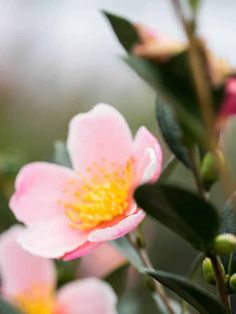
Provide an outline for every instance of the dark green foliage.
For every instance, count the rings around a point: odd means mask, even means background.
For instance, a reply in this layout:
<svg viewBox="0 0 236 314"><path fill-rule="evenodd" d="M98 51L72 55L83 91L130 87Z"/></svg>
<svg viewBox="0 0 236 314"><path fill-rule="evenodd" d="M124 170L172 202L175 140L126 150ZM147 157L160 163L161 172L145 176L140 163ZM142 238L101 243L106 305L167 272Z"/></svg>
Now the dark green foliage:
<svg viewBox="0 0 236 314"><path fill-rule="evenodd" d="M218 233L219 227L219 217L217 212L213 206L192 192L188 191L176 186L155 184L146 184L138 188L135 193L135 198L139 206L142 208L155 219L159 221L175 232L189 242L196 248L203 251L208 252L215 237Z"/></svg>
<svg viewBox="0 0 236 314"><path fill-rule="evenodd" d="M148 274L173 291L182 298L198 310L202 314L226 314L227 312L223 305L219 303L217 299L207 292L200 287L190 281L190 280L178 275L166 272L160 271L151 271L147 270Z"/></svg>

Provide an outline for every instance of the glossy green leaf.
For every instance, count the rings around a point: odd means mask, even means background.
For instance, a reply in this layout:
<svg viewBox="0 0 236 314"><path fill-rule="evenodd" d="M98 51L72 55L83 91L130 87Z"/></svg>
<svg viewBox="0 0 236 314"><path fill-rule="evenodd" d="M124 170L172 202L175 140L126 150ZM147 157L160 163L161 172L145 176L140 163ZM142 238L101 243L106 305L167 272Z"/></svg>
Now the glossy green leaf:
<svg viewBox="0 0 236 314"><path fill-rule="evenodd" d="M70 157L67 150L66 145L63 141L57 140L54 144L54 152L53 161L58 164L69 168L72 168L72 166L71 162Z"/></svg>
<svg viewBox="0 0 236 314"><path fill-rule="evenodd" d="M126 19L104 11L104 14L110 23L119 41L124 48L125 50L129 51L133 48L134 44L138 42L138 36L133 24Z"/></svg>
<svg viewBox="0 0 236 314"><path fill-rule="evenodd" d="M169 148L180 161L188 167L190 167L189 155L187 147L183 144L183 134L182 129L173 110L169 105L165 104L162 102L158 101L156 108L158 124L160 128L162 134Z"/></svg>
<svg viewBox="0 0 236 314"><path fill-rule="evenodd" d="M220 233L231 233L235 235L236 235L236 212L235 207L231 199L230 199L225 204L221 213L221 220ZM236 252L233 252L232 257L230 255L228 256L222 256L221 258L225 268L231 274L235 273L236 271ZM230 261L230 266L229 264Z"/></svg>
<svg viewBox="0 0 236 314"><path fill-rule="evenodd" d="M17 309L15 308L11 305L7 303L7 302L0 298L0 314L22 314L22 312L21 312Z"/></svg>
<svg viewBox="0 0 236 314"><path fill-rule="evenodd" d="M227 314L228 312L220 302L213 296L203 289L192 282L188 279L184 277L174 274L166 272L160 271L151 271L147 270L147 273L153 278L154 278L167 287L173 291L182 298L198 310L202 314Z"/></svg>
<svg viewBox="0 0 236 314"><path fill-rule="evenodd" d="M215 208L209 203L205 201L195 194L182 188L171 185L151 184L146 184L138 188L135 193L135 197L137 204L155 219L159 221L175 232L189 242L196 248L203 251L208 251L215 237L218 233L219 227L219 217Z"/></svg>

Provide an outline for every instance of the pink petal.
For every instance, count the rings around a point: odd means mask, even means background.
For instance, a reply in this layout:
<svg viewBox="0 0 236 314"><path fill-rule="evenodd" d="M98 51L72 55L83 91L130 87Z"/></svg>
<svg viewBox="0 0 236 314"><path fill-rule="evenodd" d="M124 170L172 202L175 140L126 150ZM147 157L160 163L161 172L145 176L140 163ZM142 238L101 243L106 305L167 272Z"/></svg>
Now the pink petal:
<svg viewBox="0 0 236 314"><path fill-rule="evenodd" d="M63 206L58 202L66 196L63 193L65 187L65 183L73 176L73 172L66 168L56 165L44 162L34 162L23 167L16 178L15 188L16 190L10 201L10 207L18 220L28 224L38 223L55 218L62 214L65 210Z"/></svg>
<svg viewBox="0 0 236 314"><path fill-rule="evenodd" d="M145 213L141 210L138 211L138 212L127 217L122 220L117 224L113 226L101 229L98 229L91 232L88 237L88 240L92 242L103 242L113 240L117 238L121 237L131 231L144 219L145 215Z"/></svg>
<svg viewBox="0 0 236 314"><path fill-rule="evenodd" d="M35 255L36 255L48 258L59 258L63 256L67 253L75 250L79 246L83 244L87 241L87 234L76 229L71 228L68 222L67 217L61 217L52 221L42 223L28 227L26 231L19 236L19 241L23 248L28 251Z"/></svg>
<svg viewBox="0 0 236 314"><path fill-rule="evenodd" d="M36 257L23 250L17 241L18 236L26 229L23 226L15 225L5 232L0 237L0 271L2 282L2 289L4 294L8 297L13 297L20 294L25 291L32 288L32 286L44 286L50 288L54 288L56 278L55 277L55 269L52 261L38 257Z"/></svg>
<svg viewBox="0 0 236 314"><path fill-rule="evenodd" d="M130 130L123 116L114 108L105 104L97 104L92 110L87 113L79 114L72 119L70 123L67 146L69 151L74 168L79 171L85 171L86 168L92 166L94 162L99 163L103 159L110 164L113 162L124 165L126 163L130 156L132 145L132 138Z"/></svg>
<svg viewBox="0 0 236 314"><path fill-rule="evenodd" d="M126 262L125 258L115 249L110 244L105 242L100 245L95 251L85 256L80 259L79 270L79 275L85 278L90 276L93 277L99 277L101 278L106 276L113 271L119 267L125 264ZM96 263L93 262L96 261Z"/></svg>
<svg viewBox="0 0 236 314"><path fill-rule="evenodd" d="M133 146L133 155L135 164L136 178L136 184L144 183L149 181L153 182L158 178L161 172L162 164L162 151L160 146L157 140L145 127L141 127L136 134Z"/></svg>
<svg viewBox="0 0 236 314"><path fill-rule="evenodd" d="M116 296L110 286L106 283L98 279L92 278L76 281L72 282L66 285L59 291L57 299L57 303L56 312L66 314L117 314L116 306L117 300Z"/></svg>
<svg viewBox="0 0 236 314"><path fill-rule="evenodd" d="M100 244L101 243L94 243L86 241L83 245L82 245L75 249L75 250L65 254L62 258L65 261L67 261L75 259L88 254L96 249Z"/></svg>

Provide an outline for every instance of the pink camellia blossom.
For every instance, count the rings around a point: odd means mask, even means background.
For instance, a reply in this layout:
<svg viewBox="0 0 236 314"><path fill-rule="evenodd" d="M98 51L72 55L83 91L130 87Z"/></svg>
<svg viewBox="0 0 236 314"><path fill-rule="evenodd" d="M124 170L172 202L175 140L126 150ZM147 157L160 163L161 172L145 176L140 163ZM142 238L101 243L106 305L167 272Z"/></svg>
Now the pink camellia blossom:
<svg viewBox="0 0 236 314"><path fill-rule="evenodd" d="M4 298L19 308L23 314L89 314L93 313L100 314L117 314L116 307L117 298L109 285L99 279L91 278L80 280L76 280L67 284L56 293L55 288L56 279L54 266L52 261L44 258L34 256L22 249L17 240L20 233L24 231L25 227L17 225L12 227L0 236L0 274L2 279L1 286L1 291Z"/></svg>
<svg viewBox="0 0 236 314"><path fill-rule="evenodd" d="M145 127L140 127L133 141L130 130L125 120L117 110L107 104L100 104L87 113L79 114L72 119L69 126L69 132L67 146L74 170L44 162L34 162L23 167L17 177L15 185L16 190L10 201L10 207L19 221L23 222L28 227L19 239L22 247L36 255L51 258L61 258L65 260L73 259L86 254L97 247L101 243L121 237L135 228L143 219L145 215L143 211L137 207L132 195L135 188L142 183L156 180L160 174L162 161L162 151L156 139Z"/></svg>

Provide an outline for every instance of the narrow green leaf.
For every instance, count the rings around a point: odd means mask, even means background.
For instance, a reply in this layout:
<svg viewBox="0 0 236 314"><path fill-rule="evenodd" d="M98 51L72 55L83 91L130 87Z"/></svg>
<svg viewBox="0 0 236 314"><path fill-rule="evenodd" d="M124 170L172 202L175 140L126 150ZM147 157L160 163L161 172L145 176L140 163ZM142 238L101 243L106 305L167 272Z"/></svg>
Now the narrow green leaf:
<svg viewBox="0 0 236 314"><path fill-rule="evenodd" d="M162 134L169 148L174 154L185 166L190 167L190 164L188 151L187 147L183 144L183 133L181 127L173 110L170 106L160 101L157 102L156 108L158 124L160 128Z"/></svg>
<svg viewBox="0 0 236 314"><path fill-rule="evenodd" d="M104 14L110 23L111 26L119 41L126 51L131 51L134 45L134 44L138 42L138 37L137 33L133 24L126 19L115 15L105 11L104 10Z"/></svg>
<svg viewBox="0 0 236 314"><path fill-rule="evenodd" d="M150 276L158 281L173 291L182 298L194 307L202 314L226 314L228 313L222 304L220 304L216 298L203 289L184 277L174 274L166 272L160 271L153 271L147 270L147 272Z"/></svg>
<svg viewBox="0 0 236 314"><path fill-rule="evenodd" d="M159 221L175 232L189 242L196 248L203 251L208 251L215 237L218 233L219 227L219 217L217 212L211 204L205 201L195 194L182 188L171 185L151 184L146 184L138 188L135 193L135 197L137 204L155 219Z"/></svg>
<svg viewBox="0 0 236 314"><path fill-rule="evenodd" d="M66 145L63 141L57 140L54 144L54 152L53 161L58 164L69 168L72 168L72 166L70 158L67 150Z"/></svg>
<svg viewBox="0 0 236 314"><path fill-rule="evenodd" d="M143 264L141 259L136 251L130 243L126 237L122 237L115 240L111 241L111 245L117 249L135 268L141 272L143 272Z"/></svg>
<svg viewBox="0 0 236 314"><path fill-rule="evenodd" d="M0 314L22 314L19 310L15 308L11 305L5 301L1 298L0 299Z"/></svg>

